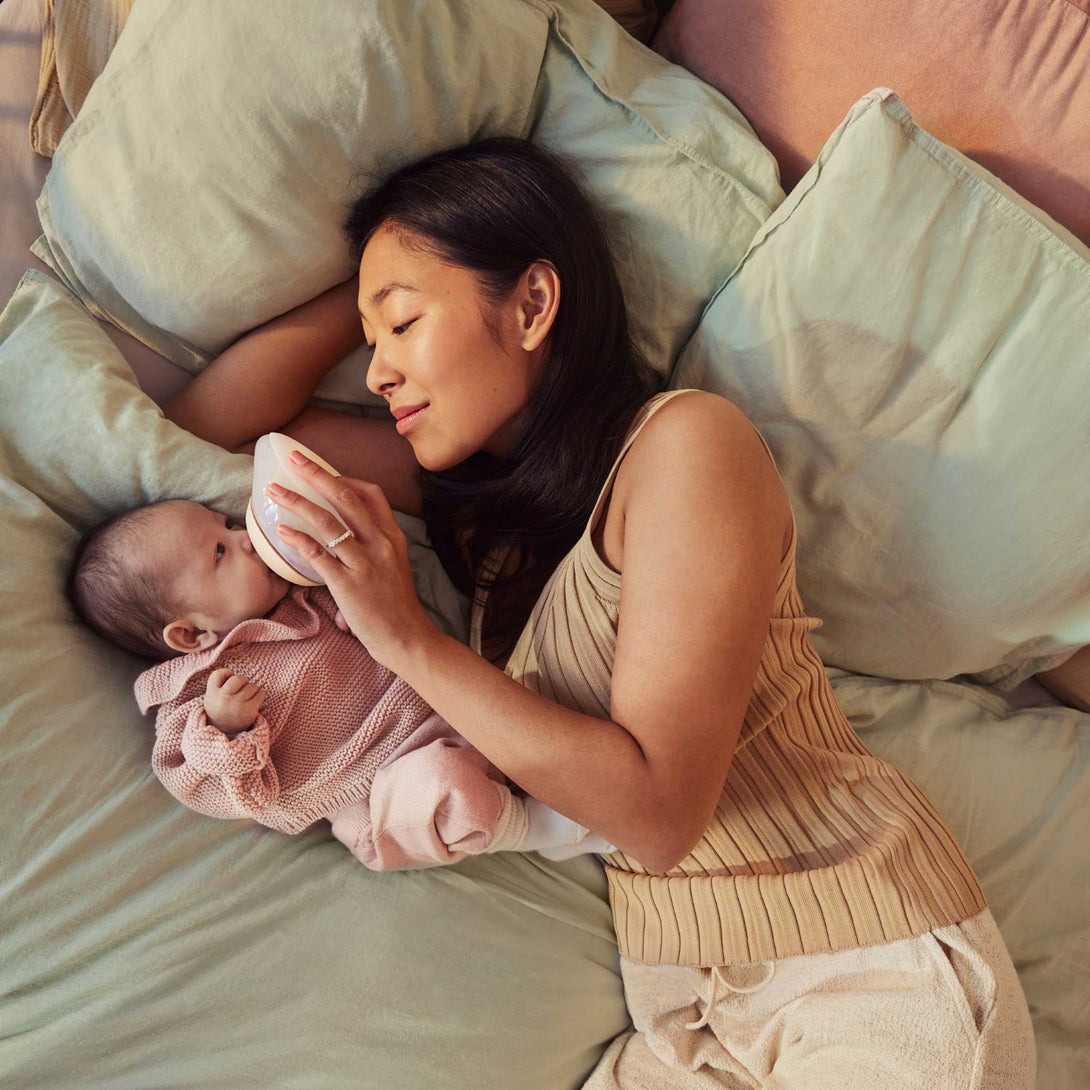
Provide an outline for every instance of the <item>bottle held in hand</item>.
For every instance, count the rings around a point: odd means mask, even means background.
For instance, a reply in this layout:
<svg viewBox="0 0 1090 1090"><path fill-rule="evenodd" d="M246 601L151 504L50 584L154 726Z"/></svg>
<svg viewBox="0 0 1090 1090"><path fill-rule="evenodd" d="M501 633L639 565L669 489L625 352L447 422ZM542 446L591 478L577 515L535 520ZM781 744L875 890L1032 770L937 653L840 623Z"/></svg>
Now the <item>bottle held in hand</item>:
<svg viewBox="0 0 1090 1090"><path fill-rule="evenodd" d="M272 503L264 490L274 482L292 490L335 514L331 504L292 471L289 454L297 450L335 476L340 476L339 472L303 444L282 433L271 432L260 437L255 446L253 483L250 502L246 514L246 528L256 551L265 564L284 579L301 586L321 586L325 582L309 563L277 534L277 525L284 524L303 532L312 532L305 522L286 508Z"/></svg>

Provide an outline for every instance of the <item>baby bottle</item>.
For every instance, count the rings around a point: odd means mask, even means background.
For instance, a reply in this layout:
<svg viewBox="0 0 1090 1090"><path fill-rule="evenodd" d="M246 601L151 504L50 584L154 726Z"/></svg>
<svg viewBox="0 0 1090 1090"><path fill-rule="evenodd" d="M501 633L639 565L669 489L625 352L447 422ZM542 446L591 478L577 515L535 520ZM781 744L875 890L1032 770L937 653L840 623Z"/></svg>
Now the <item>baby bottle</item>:
<svg viewBox="0 0 1090 1090"><path fill-rule="evenodd" d="M274 482L294 491L335 514L330 504L306 482L294 473L288 456L296 450L335 476L341 475L334 468L303 444L284 434L272 432L259 437L255 447L253 483L250 501L246 513L246 529L256 552L269 568L290 582L303 586L323 585L324 581L314 568L293 548L284 542L276 532L277 526L283 524L314 536L314 528L289 510L273 503L265 493L266 486Z"/></svg>

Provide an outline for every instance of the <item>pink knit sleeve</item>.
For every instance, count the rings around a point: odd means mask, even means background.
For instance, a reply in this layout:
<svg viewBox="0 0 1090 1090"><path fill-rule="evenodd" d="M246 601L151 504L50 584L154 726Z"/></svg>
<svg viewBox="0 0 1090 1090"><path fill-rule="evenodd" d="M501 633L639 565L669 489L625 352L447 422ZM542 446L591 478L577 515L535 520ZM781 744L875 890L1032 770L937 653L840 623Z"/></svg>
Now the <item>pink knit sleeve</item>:
<svg viewBox="0 0 1090 1090"><path fill-rule="evenodd" d="M368 802L350 807L331 818L334 833L367 867L377 870L420 868L457 862L467 855L511 848L525 834L526 820L521 801L513 796L502 775L478 751L451 738L442 738L400 757L376 773Z"/></svg>
<svg viewBox="0 0 1090 1090"><path fill-rule="evenodd" d="M203 698L198 698L173 712L174 716L185 715L179 747L172 760L167 754L160 754L155 766L156 774L173 795L192 808L215 817L256 817L279 796L279 783L276 771L269 758L271 732L269 722L260 713L251 728L229 738L210 723L203 706Z"/></svg>

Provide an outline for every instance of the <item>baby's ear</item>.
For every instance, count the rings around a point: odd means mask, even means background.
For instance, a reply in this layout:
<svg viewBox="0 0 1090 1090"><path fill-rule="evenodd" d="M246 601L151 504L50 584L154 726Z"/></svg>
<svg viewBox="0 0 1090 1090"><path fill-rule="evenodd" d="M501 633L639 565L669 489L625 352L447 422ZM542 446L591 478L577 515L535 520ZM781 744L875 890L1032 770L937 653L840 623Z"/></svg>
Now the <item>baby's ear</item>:
<svg viewBox="0 0 1090 1090"><path fill-rule="evenodd" d="M216 633L199 625L192 616L186 616L169 622L163 629L163 641L173 650L186 654L211 648L219 641Z"/></svg>

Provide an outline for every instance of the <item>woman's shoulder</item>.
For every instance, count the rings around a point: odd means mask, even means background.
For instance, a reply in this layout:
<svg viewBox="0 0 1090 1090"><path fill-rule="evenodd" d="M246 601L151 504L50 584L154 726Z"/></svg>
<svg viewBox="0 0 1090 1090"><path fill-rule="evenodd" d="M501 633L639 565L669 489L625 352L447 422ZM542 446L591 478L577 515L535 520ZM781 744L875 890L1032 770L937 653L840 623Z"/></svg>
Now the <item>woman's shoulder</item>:
<svg viewBox="0 0 1090 1090"><path fill-rule="evenodd" d="M645 404L645 409L654 413L653 418L663 418L668 412L676 418L679 413L730 416L739 417L748 424L750 422L740 408L727 398L717 393L697 388L682 388L661 392L651 397Z"/></svg>
<svg viewBox="0 0 1090 1090"><path fill-rule="evenodd" d="M616 492L623 519L636 504L652 506L660 499L684 491L694 498L702 492L721 494L730 485L743 490L752 505L781 507L787 538L791 519L788 496L768 449L756 427L736 404L721 396L704 390L687 390L659 404L655 398L647 404L642 422L618 473Z"/></svg>
<svg viewBox="0 0 1090 1090"><path fill-rule="evenodd" d="M687 464L694 468L714 461L721 472L720 456L748 458L759 456L768 460L765 444L751 421L733 402L715 393L698 389L686 389L658 395L647 402L635 425L638 429L625 462L655 476Z"/></svg>

